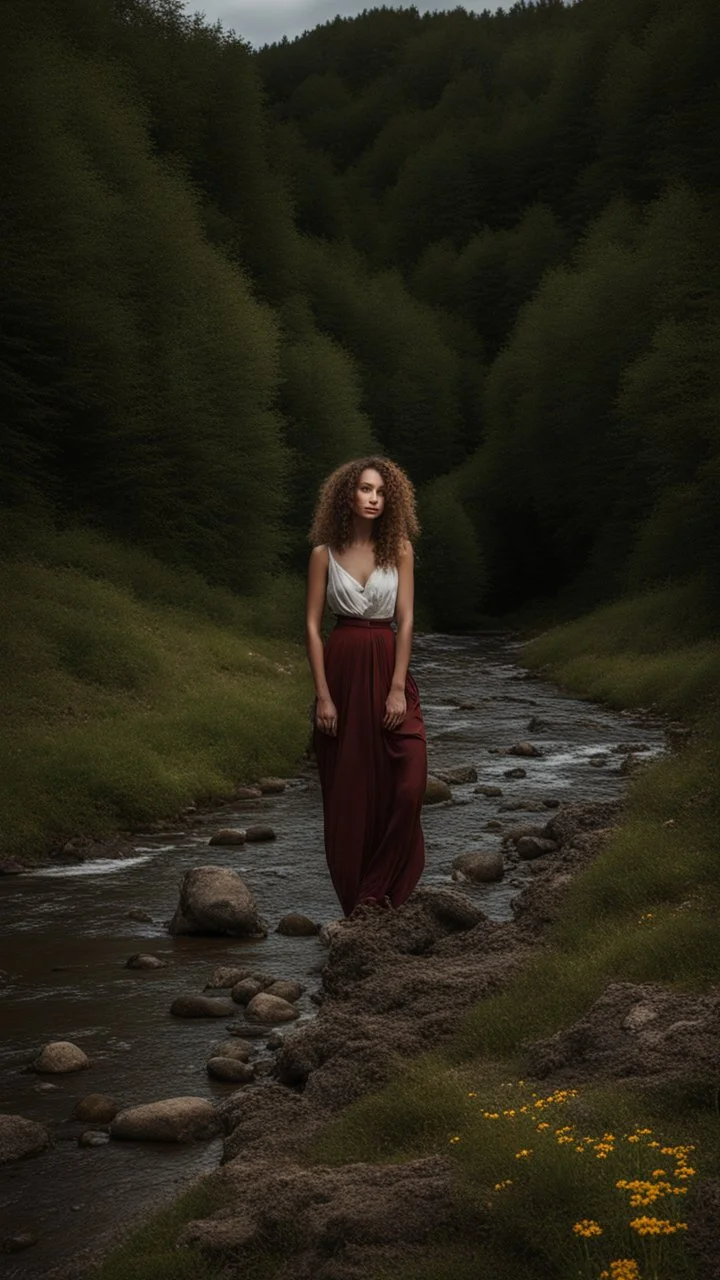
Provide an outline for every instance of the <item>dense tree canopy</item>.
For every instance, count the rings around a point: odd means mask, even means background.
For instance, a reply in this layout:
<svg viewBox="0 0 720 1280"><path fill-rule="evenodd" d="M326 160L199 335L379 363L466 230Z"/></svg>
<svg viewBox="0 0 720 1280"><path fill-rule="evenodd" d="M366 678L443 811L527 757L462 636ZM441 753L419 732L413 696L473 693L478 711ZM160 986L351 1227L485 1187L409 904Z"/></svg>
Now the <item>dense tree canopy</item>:
<svg viewBox="0 0 720 1280"><path fill-rule="evenodd" d="M5 405L5 445L0 462L4 502L66 523L93 523L245 592L269 574L301 567L312 499L321 475L346 458L378 446L399 459L419 487L426 533L419 561L420 590L437 625L470 626L480 613L581 586L589 600L665 579L700 575L712 600L720 599L720 370L720 81L716 65L720 12L714 0L537 0L495 14L437 13L383 6L254 53L242 40L187 14L179 0L5 0L1 62L5 86L0 141L5 181L0 196L2 257L0 385ZM442 570L448 562L465 567L459 580Z"/></svg>

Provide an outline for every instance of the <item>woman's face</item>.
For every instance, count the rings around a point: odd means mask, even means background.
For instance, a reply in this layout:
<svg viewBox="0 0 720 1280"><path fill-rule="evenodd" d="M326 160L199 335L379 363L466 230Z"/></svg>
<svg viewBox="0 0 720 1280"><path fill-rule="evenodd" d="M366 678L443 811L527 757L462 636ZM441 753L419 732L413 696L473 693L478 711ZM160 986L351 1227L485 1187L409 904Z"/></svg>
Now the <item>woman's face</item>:
<svg viewBox="0 0 720 1280"><path fill-rule="evenodd" d="M379 472L371 468L363 470L358 480L353 499L353 514L364 519L376 519L383 513L385 502L385 487L383 479Z"/></svg>

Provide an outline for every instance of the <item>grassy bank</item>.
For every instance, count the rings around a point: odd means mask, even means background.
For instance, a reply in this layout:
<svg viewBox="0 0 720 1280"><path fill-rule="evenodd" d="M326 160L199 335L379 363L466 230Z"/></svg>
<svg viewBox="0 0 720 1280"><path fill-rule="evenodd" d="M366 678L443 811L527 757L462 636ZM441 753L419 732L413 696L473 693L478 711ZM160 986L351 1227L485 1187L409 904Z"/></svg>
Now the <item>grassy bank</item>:
<svg viewBox="0 0 720 1280"><path fill-rule="evenodd" d="M230 795L238 784L269 773L288 773L306 747L309 686L303 654L298 644L284 638L302 613L296 584L270 581L261 597L244 600L209 585L197 575L168 567L141 553L83 531L61 533L40 529L8 539L13 550L0 567L4 622L0 635L0 691L5 712L0 754L0 853L29 860L74 835L101 836L175 814L192 801Z"/></svg>

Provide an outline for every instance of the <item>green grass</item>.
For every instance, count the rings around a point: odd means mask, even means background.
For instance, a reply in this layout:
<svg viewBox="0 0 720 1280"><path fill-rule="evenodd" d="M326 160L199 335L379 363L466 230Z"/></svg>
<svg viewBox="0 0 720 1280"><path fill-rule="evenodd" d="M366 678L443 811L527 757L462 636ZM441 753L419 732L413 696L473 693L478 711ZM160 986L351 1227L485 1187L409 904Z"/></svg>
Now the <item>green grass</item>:
<svg viewBox="0 0 720 1280"><path fill-rule="evenodd" d="M93 1280L216 1280L223 1273L212 1265L195 1249L178 1249L176 1243L180 1230L191 1221L209 1216L223 1205L224 1198L213 1175L194 1183L169 1205L157 1211L126 1237L110 1255L89 1273Z"/></svg>
<svg viewBox="0 0 720 1280"><path fill-rule="evenodd" d="M0 693L4 709L4 730L0 758L0 851L28 859L76 834L99 836L175 814L192 801L230 796L239 783L267 774L290 772L306 745L309 683L303 654L298 644L266 634L287 630L289 615L297 613L297 584L287 583L287 601L278 604L283 584L269 583L264 597L245 601L203 582L197 575L166 568L139 551L120 547L83 530L52 534L41 529L32 546L14 544L14 556L0 566L4 624L0 632Z"/></svg>

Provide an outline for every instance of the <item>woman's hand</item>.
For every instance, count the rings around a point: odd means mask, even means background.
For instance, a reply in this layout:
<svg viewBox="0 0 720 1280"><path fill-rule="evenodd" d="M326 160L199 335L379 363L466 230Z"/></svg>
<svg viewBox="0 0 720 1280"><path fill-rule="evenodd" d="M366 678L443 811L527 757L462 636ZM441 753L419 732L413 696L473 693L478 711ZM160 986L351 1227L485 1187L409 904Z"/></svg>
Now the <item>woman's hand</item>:
<svg viewBox="0 0 720 1280"><path fill-rule="evenodd" d="M388 729L396 729L402 722L405 718L407 711L407 706L405 693L403 689L391 689L386 700L385 709L385 714L383 720L383 728Z"/></svg>
<svg viewBox="0 0 720 1280"><path fill-rule="evenodd" d="M333 737L337 737L337 710L331 698L317 698L315 714L315 725L320 731Z"/></svg>

